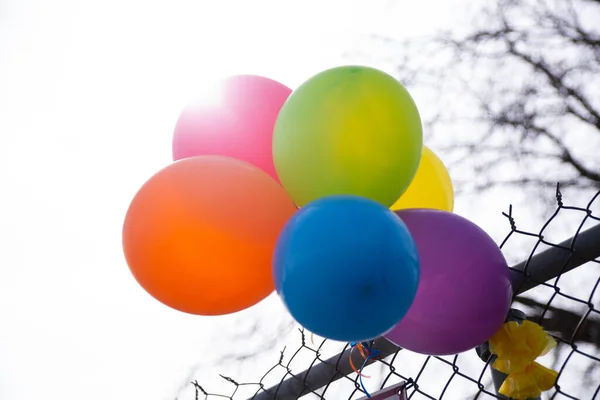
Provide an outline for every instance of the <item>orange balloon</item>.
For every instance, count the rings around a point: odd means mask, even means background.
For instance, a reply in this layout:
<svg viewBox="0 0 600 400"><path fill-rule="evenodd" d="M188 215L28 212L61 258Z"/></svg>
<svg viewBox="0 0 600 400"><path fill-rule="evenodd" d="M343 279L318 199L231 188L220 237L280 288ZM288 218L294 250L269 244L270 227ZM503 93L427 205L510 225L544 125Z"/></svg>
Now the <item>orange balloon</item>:
<svg viewBox="0 0 600 400"><path fill-rule="evenodd" d="M187 313L201 315L220 315L240 311L257 303L269 295L274 289L271 266L272 256L280 231L297 209L283 187L265 172L243 161L223 156L206 155L187 158L176 162L163 169L149 179L136 194L128 210L123 226L123 247L126 260L135 279L154 298L170 307Z"/></svg>

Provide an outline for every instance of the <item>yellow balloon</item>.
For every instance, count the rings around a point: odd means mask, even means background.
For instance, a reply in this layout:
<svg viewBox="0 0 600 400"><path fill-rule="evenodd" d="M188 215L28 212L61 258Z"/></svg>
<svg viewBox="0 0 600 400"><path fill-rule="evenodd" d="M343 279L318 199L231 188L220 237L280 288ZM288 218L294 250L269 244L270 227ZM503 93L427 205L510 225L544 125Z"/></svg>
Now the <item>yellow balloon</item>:
<svg viewBox="0 0 600 400"><path fill-rule="evenodd" d="M413 208L420 208L437 209L452 212L454 205L454 191L452 182L449 174L445 166L435 153L424 145L422 155L417 172L405 193L392 205L391 209L395 210Z"/></svg>

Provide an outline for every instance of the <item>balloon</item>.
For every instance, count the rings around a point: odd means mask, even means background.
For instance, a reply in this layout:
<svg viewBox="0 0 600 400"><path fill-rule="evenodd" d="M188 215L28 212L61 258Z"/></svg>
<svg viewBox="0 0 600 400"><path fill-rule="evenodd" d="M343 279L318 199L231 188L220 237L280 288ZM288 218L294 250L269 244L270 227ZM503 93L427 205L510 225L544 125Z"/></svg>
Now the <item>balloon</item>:
<svg viewBox="0 0 600 400"><path fill-rule="evenodd" d="M408 91L390 75L373 68L358 66L342 66L323 71L306 81L292 93L282 108L276 121L273 138L273 155L276 169L281 182L298 206L328 195L346 194L363 196L377 201L389 208L408 187L417 170L422 150L422 127L419 112Z"/></svg>
<svg viewBox="0 0 600 400"><path fill-rule="evenodd" d="M413 301L419 281L419 262L415 245L405 225L391 210L372 200L352 195L339 195L322 198L304 206L288 221L277 242L273 260L273 274L277 292L294 319L308 330L322 337L342 341L353 341L366 340L379 336L394 326L404 315Z"/></svg>
<svg viewBox="0 0 600 400"><path fill-rule="evenodd" d="M264 172L246 162L222 156L197 156L178 161L166 167L150 178L136 194L127 212L123 229L123 249L128 266L138 283L152 296L169 307L191 314L204 315L219 315L231 313L250 307L269 295L274 289L271 273L271 258L279 232L297 208L282 187ZM238 204L245 204L243 210Z"/></svg>
<svg viewBox="0 0 600 400"><path fill-rule="evenodd" d="M418 291L413 304L406 315L385 337L399 346L414 352L430 355L451 355L469 350L485 342L501 328L509 310L512 298L512 291L507 263L501 251L491 237L475 224L460 216L446 211L429 209L409 209L396 212L407 226L416 243L421 263L421 276Z"/></svg>
<svg viewBox="0 0 600 400"><path fill-rule="evenodd" d="M274 124L281 107L291 92L290 88L272 79L254 75L234 75L218 83L211 103L190 104L180 115L174 130L173 143L173 161L197 155L222 155L246 161L262 169L278 181L277 175L273 164L272 149L272 138Z"/></svg>
<svg viewBox="0 0 600 400"><path fill-rule="evenodd" d="M394 204L391 208L393 210L412 208L426 208L437 209L452 212L454 205L454 190L450 176L442 161L428 147L424 146L421 160L415 176L407 190Z"/></svg>

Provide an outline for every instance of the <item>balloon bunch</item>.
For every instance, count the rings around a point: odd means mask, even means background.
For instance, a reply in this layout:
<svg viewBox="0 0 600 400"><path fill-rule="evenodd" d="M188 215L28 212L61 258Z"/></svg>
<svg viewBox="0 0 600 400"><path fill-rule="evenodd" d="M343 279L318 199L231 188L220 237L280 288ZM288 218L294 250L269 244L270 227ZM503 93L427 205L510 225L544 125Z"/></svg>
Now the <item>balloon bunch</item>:
<svg viewBox="0 0 600 400"><path fill-rule="evenodd" d="M453 212L454 191L448 171L436 154L423 144L421 117L411 95L395 78L379 70L363 66L341 66L320 72L293 90L271 79L252 75L234 76L223 81L218 105L191 105L181 113L173 135L173 163L150 178L137 193L128 210L123 229L124 252L132 274L146 291L171 308L198 315L216 315L236 312L256 304L275 290L293 318L308 330L328 339L361 343L383 336L405 349L432 355L454 354L471 349L489 339L503 325L512 297L508 266L498 246L480 227Z"/></svg>

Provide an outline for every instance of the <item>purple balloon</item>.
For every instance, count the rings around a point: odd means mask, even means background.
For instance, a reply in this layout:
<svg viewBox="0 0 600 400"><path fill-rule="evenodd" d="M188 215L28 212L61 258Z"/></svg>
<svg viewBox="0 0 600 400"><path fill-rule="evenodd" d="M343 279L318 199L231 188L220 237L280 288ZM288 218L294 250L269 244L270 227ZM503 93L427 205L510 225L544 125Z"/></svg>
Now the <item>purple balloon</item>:
<svg viewBox="0 0 600 400"><path fill-rule="evenodd" d="M485 342L500 329L508 313L512 299L512 290L508 265L500 249L489 235L475 224L464 218L453 213L431 209L407 209L395 211L408 228L416 243L420 260L420 282L414 302L408 312L398 324L383 336L399 346L411 351L428 355L452 355L472 349Z"/></svg>

